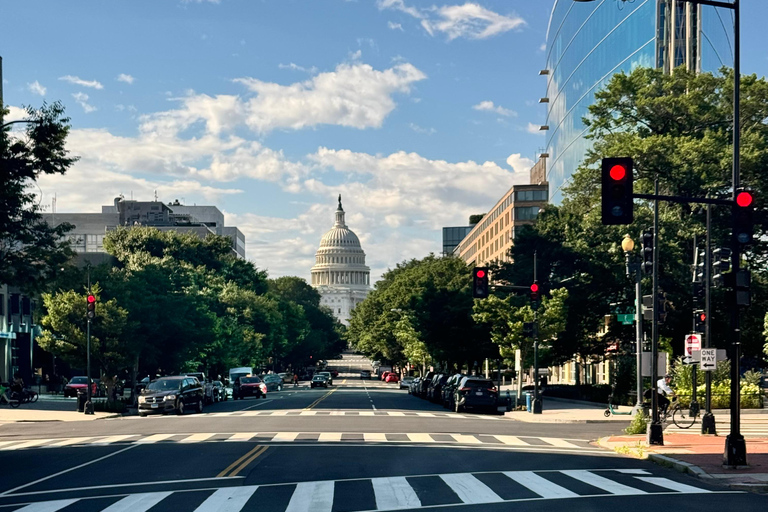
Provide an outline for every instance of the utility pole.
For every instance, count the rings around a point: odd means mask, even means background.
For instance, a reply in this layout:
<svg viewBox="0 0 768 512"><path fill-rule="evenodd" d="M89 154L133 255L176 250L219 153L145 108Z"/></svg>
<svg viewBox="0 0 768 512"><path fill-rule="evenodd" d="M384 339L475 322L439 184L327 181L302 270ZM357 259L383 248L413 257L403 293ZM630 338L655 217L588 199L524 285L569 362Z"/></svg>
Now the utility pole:
<svg viewBox="0 0 768 512"><path fill-rule="evenodd" d="M711 337L711 320L710 316L711 296L711 255L712 251L711 240L711 205L707 205L706 218L706 258L705 263L707 270L705 274L707 278L705 285L705 329L703 346L706 348L712 348ZM702 417L701 433L716 435L716 423L715 418L711 410L711 378L712 372L705 370L705 413Z"/></svg>

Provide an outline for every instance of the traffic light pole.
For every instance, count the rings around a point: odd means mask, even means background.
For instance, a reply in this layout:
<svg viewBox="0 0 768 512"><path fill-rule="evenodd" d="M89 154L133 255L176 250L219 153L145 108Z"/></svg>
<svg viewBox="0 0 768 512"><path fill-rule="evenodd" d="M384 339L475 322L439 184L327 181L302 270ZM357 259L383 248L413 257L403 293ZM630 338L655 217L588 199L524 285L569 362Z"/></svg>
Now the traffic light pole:
<svg viewBox="0 0 768 512"><path fill-rule="evenodd" d="M539 375L538 352L539 345L538 326L538 321L537 316L538 306L534 303L534 325L533 330L534 352L534 398L532 402L532 414L542 414L542 404L539 386ZM534 273L534 283L537 283L537 251L534 251L534 259L533 263Z"/></svg>
<svg viewBox="0 0 768 512"><path fill-rule="evenodd" d="M712 249L711 242L711 205L707 205L706 216L706 240L705 263L705 318L704 348L711 348L711 319L710 315L711 297L711 253ZM701 433L716 435L716 423L715 418L711 410L711 371L705 371L705 413L702 417Z"/></svg>
<svg viewBox="0 0 768 512"><path fill-rule="evenodd" d="M658 176L656 176L654 186L654 195L657 196L654 202L653 258L652 281L652 295L654 300L652 330L651 356L652 360L651 385L652 396L651 400L652 410L652 420L647 429L647 440L649 445L663 445L663 430L659 415L658 404L659 406L657 385L658 377L658 350L659 328L658 321L659 317L658 290L658 264L659 260L658 256L659 248L658 244L659 222L659 201L658 196L659 190Z"/></svg>
<svg viewBox="0 0 768 512"><path fill-rule="evenodd" d="M87 399L84 408L84 413L90 415L94 414L94 410L92 400L92 391L91 368L91 337L90 333L91 327L91 319L89 315L87 315L87 388ZM90 273L90 265L87 266L88 286L88 295L90 296L91 292Z"/></svg>

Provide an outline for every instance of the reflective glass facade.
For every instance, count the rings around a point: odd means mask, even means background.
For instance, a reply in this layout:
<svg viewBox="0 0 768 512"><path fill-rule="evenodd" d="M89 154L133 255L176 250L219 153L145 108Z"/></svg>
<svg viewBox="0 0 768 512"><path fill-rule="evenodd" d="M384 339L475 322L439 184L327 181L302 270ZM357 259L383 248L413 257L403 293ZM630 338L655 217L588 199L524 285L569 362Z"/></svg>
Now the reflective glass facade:
<svg viewBox="0 0 768 512"><path fill-rule="evenodd" d="M547 117L547 152L550 158L547 178L551 203L559 204L562 199L562 188L579 165L590 146L582 120L587 114L595 93L607 83L614 74L622 71L629 72L637 67L659 67L668 71L672 62L699 70L715 71L724 65L732 66L732 10L694 5L678 0L599 0L583 3L566 0L555 0L547 33L546 68L548 108Z"/></svg>

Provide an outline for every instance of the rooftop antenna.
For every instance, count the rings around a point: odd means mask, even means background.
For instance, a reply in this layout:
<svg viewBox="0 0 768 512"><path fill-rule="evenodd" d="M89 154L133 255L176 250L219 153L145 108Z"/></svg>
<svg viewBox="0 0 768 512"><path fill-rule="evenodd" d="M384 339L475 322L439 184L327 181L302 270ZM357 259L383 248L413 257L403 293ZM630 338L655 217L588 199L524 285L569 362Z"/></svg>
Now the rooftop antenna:
<svg viewBox="0 0 768 512"><path fill-rule="evenodd" d="M157 194L157 190L154 190L154 201L156 202L158 201Z"/></svg>

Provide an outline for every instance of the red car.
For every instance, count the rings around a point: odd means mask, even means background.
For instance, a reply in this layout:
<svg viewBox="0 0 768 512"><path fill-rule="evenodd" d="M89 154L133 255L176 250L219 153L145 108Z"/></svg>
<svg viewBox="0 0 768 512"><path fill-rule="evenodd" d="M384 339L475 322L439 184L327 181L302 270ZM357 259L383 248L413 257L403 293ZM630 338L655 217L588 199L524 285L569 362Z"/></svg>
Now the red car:
<svg viewBox="0 0 768 512"><path fill-rule="evenodd" d="M387 376L394 372L386 371L381 374L381 380L384 381L386 380Z"/></svg>
<svg viewBox="0 0 768 512"><path fill-rule="evenodd" d="M86 390L88 380L86 376L76 376L71 379L68 384L65 385L63 393L65 397L76 397L79 389ZM98 388L97 379L92 379L92 396L98 396Z"/></svg>
<svg viewBox="0 0 768 512"><path fill-rule="evenodd" d="M389 383L391 382L395 383L399 382L399 378L397 374L393 372L390 372L385 378L385 382Z"/></svg>
<svg viewBox="0 0 768 512"><path fill-rule="evenodd" d="M267 394L267 389L265 384L259 377L253 376L243 376L237 378L233 386L233 399L244 399L249 396L253 396L257 398L266 398Z"/></svg>

